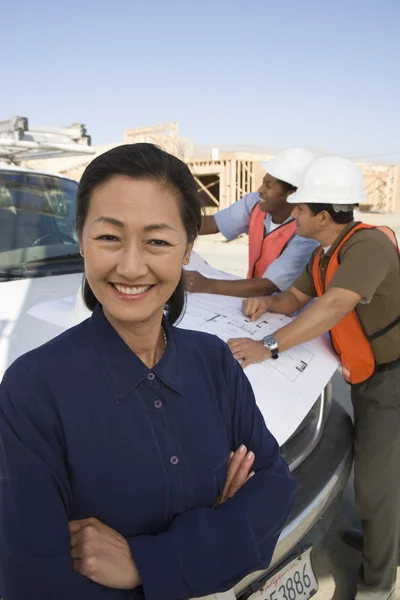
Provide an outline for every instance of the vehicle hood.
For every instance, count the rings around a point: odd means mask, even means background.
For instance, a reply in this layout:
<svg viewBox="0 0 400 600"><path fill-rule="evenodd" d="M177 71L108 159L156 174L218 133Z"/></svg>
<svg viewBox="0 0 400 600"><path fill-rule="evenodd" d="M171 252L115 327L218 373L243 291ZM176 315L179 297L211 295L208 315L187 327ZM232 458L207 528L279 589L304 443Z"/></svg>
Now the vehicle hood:
<svg viewBox="0 0 400 600"><path fill-rule="evenodd" d="M60 316L45 320L35 317L35 306L48 302L52 303L56 300L64 300L71 297L76 298L82 281L82 273L17 280L0 283L0 380L8 366L17 358L28 351L43 344L61 333L72 324L67 322L65 315L72 313L62 309L62 302L60 306Z"/></svg>

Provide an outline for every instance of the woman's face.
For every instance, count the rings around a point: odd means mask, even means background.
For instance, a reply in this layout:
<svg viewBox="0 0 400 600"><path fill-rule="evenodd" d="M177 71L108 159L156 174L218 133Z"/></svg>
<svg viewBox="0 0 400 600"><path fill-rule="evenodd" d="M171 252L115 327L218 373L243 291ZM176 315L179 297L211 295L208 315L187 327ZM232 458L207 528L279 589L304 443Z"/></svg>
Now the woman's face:
<svg viewBox="0 0 400 600"><path fill-rule="evenodd" d="M179 200L172 191L150 180L137 180L122 176L116 176L94 190L91 196L89 209L82 233L81 243L85 259L85 271L88 282L98 301L102 304L104 312L114 319L126 323L133 322L137 323L149 321L153 318L161 316L164 306L178 285L184 261L188 259L193 245L188 243L179 208Z"/></svg>

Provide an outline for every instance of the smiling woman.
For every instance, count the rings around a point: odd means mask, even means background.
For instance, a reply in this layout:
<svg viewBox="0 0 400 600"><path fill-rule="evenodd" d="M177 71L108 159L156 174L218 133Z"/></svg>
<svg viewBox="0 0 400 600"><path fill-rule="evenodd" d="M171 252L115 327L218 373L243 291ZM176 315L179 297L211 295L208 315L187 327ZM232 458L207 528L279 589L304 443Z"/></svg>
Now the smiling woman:
<svg viewBox="0 0 400 600"><path fill-rule="evenodd" d="M267 567L294 500L296 486L258 409L248 380L226 345L215 336L173 327L184 309L183 265L188 261L200 224L200 202L194 179L185 164L151 144L120 146L95 159L82 175L77 198L77 233L85 265L84 300L94 314L86 321L43 346L23 356L8 369L0 387L0 589L6 599L77 600L113 599L170 600L225 593L249 572Z"/></svg>
<svg viewBox="0 0 400 600"><path fill-rule="evenodd" d="M167 294L165 300L168 321L174 322L179 318L184 306L184 287L181 264L187 261L201 225L200 200L194 180L187 166L179 160L149 144L136 144L129 153L126 146L121 146L99 157L87 167L79 187L77 201L77 229L83 252L98 252L104 265L114 264L113 280L103 280L103 293L108 286L115 288L115 284L134 289L128 285L134 280L136 285L149 286L149 292L158 285L157 294L159 300ZM84 293L85 302L90 309L104 299L96 274L87 272ZM157 274L152 271L152 265L157 265L156 270L163 269L162 265L168 266L168 280L156 282ZM95 287L100 297L91 289L91 285Z"/></svg>

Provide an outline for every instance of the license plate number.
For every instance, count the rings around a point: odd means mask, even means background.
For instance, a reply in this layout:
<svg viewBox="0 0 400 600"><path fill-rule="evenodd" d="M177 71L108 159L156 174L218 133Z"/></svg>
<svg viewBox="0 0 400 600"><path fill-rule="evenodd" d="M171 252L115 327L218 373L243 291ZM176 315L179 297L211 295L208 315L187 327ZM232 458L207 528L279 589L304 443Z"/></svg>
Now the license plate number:
<svg viewBox="0 0 400 600"><path fill-rule="evenodd" d="M312 568L311 557L312 548L309 548L306 552L289 563L265 582L263 586L255 593L250 596L248 600L309 600L318 590L318 584Z"/></svg>

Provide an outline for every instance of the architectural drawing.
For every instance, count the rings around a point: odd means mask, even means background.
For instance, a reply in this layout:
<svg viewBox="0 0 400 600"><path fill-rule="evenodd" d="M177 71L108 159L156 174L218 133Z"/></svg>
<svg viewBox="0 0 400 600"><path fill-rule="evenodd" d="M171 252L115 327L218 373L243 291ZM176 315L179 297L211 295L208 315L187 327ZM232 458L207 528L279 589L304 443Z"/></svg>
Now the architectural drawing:
<svg viewBox="0 0 400 600"><path fill-rule="evenodd" d="M247 337L257 340L274 333L292 320L286 316L268 313L256 321L252 321L243 315L241 309L237 305L237 299L220 296L212 296L204 294L192 294L188 302L185 316L181 324L183 328L195 329L214 334L226 341L231 338ZM293 383L307 368L314 356L306 347L296 347L282 354L279 360L268 361L263 365L266 375L274 372Z"/></svg>

